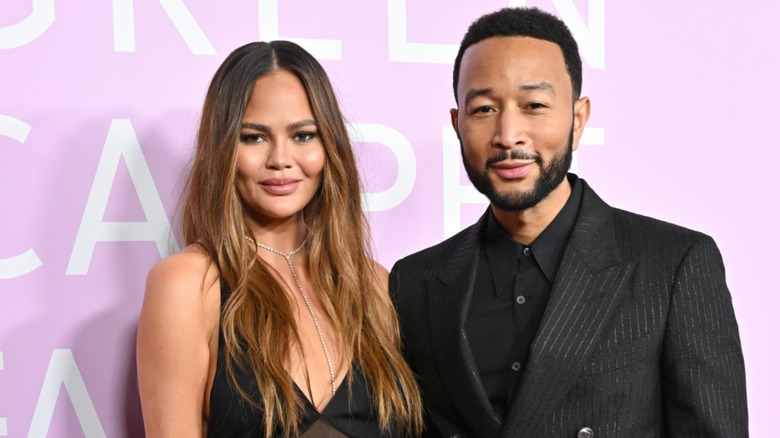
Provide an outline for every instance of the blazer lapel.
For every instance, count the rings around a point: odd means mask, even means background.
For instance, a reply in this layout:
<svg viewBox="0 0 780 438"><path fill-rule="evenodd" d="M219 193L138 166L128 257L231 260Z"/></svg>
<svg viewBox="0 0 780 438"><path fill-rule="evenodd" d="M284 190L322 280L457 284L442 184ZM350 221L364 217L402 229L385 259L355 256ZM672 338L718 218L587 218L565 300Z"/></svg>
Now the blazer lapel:
<svg viewBox="0 0 780 438"><path fill-rule="evenodd" d="M482 385L464 329L464 323L466 318L474 284L479 253L481 229L485 221L484 215L477 223L464 232L463 237L436 278L429 280L428 289L429 320L433 354L444 386L452 402L456 407L460 415L473 431L477 431L485 436L496 436L501 425L491 406Z"/></svg>
<svg viewBox="0 0 780 438"><path fill-rule="evenodd" d="M633 261L622 261L615 235L611 209L585 184L580 212L554 284L546 310L531 349L528 364L522 378L519 391L506 418L502 436L536 436L540 427L549 420L559 402L578 377L583 365L625 292L634 268Z"/></svg>

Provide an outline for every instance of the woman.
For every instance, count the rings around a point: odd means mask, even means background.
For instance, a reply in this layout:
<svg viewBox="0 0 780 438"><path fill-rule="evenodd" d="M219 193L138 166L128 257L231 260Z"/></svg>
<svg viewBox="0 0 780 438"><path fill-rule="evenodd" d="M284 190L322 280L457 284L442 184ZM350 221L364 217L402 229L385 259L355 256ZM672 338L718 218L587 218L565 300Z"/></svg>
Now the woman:
<svg viewBox="0 0 780 438"><path fill-rule="evenodd" d="M206 97L183 212L183 232L188 247L158 262L150 271L138 332L137 354L140 392L147 436L221 436L391 436L420 434L421 404L414 377L399 352L398 324L387 291L387 271L369 258L366 222L361 209L358 173L343 119L327 76L317 60L293 42L250 43L232 52L215 74Z"/></svg>

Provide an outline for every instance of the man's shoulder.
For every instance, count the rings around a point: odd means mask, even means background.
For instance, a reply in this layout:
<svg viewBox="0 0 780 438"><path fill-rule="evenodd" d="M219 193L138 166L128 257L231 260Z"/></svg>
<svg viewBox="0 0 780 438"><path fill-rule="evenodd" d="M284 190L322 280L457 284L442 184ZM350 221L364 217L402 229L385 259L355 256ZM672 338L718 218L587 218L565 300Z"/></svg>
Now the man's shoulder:
<svg viewBox="0 0 780 438"><path fill-rule="evenodd" d="M439 243L413 253L399 260L396 265L404 265L434 267L441 264L445 259L449 259L454 253L466 246L478 245L478 241L480 234L479 229L482 222L481 220L462 230L458 233L446 239Z"/></svg>
<svg viewBox="0 0 780 438"><path fill-rule="evenodd" d="M717 245L711 237L704 233L677 224L651 217L627 211L613 208L614 228L615 238L623 256L631 259L636 258L650 263L668 266L672 269L690 254L696 248L708 248L706 251L717 252Z"/></svg>
<svg viewBox="0 0 780 438"><path fill-rule="evenodd" d="M582 205L587 205L589 210L601 212L596 214L600 215L607 210L611 216L616 238L620 241L628 240L638 242L650 240L661 241L686 246L702 238L709 238L704 233L664 220L614 207L607 204L586 184L585 200ZM586 212L581 211L580 214L589 217L593 217ZM583 221L582 215L578 221Z"/></svg>
<svg viewBox="0 0 780 438"><path fill-rule="evenodd" d="M616 208L612 208L616 232L621 234L625 237L629 237L642 240L648 239L659 240L682 243L692 242L708 236L701 232L688 228L684 226L656 218Z"/></svg>

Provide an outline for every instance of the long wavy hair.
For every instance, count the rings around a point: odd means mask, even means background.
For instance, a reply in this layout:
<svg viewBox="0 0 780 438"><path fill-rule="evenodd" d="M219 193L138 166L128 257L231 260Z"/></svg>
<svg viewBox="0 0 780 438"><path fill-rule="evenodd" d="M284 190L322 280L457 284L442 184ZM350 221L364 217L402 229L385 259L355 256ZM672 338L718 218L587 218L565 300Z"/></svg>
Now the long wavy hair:
<svg viewBox="0 0 780 438"><path fill-rule="evenodd" d="M244 237L249 231L235 181L240 125L257 79L273 71L286 71L295 75L304 86L326 154L325 167L320 188L304 210L304 219L308 232L309 264L313 285L319 293L325 310L334 323L344 358L353 358L366 376L378 414L380 427L387 431L394 425L405 435L418 435L422 426L421 401L415 378L400 353L400 338L397 320L393 307L381 298L370 250L367 223L361 207L360 181L355 160L343 118L329 80L321 65L304 49L291 41L252 42L233 51L218 69L209 87L204 103L195 153L182 210L183 233L187 244L198 243L208 252L232 292L222 307L221 323L228 376L236 390L244 399L263 412L266 437L270 437L277 427L287 435L297 435L303 401L284 367L290 356L290 348L300 348L300 338L294 322L292 307L282 285ZM260 400L251 400L249 389L238 386L235 376L237 366L252 373L257 382Z"/></svg>

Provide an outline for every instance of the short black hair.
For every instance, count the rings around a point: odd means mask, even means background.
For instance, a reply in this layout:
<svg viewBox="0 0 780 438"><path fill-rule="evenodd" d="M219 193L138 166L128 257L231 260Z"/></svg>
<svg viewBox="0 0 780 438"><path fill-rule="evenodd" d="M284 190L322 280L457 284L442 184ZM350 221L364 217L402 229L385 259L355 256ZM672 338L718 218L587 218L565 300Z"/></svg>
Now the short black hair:
<svg viewBox="0 0 780 438"><path fill-rule="evenodd" d="M578 99L581 93L582 77L582 64L576 41L565 23L554 15L536 8L516 7L518 8L504 8L495 12L482 16L471 24L463 38L454 64L453 75L453 90L457 105L457 91L461 61L465 50L472 45L492 37L509 37L513 36L528 37L549 41L559 46L562 51L567 71L570 77L574 99Z"/></svg>

